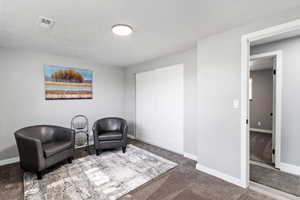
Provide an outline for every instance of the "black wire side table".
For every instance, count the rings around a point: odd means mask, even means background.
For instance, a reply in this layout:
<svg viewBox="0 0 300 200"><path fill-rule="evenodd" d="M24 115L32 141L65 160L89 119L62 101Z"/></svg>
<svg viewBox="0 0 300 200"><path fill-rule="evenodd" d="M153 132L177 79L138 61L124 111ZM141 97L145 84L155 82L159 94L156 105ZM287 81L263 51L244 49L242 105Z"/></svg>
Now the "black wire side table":
<svg viewBox="0 0 300 200"><path fill-rule="evenodd" d="M89 155L90 154L89 139L89 122L87 117L83 115L77 115L73 117L71 121L71 129L75 130L75 140L77 136L78 137L79 134L84 134L86 137L86 144L85 151L87 151ZM76 147L76 144L75 145Z"/></svg>

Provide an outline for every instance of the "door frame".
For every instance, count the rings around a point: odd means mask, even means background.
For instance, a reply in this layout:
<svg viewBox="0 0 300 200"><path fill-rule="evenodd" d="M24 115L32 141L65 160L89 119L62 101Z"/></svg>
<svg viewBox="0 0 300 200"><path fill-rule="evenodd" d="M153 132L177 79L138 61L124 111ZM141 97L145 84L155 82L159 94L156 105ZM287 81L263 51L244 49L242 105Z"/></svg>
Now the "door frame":
<svg viewBox="0 0 300 200"><path fill-rule="evenodd" d="M275 147L275 168L276 168L280 169L281 155L281 134L282 112L282 50L278 50L276 51L275 51L251 55L250 56L250 60L254 59L267 58L276 58L275 67L273 65L273 70L276 70L276 82L273 81L273 91L275 91L275 97L273 94L273 114L272 125L273 123L272 137L276 137L274 141L273 139L272 144L275 140L275 145L273 143L271 147ZM249 68L249 74L250 72L250 66ZM249 147L249 151L250 153L250 149ZM249 136L250 138L250 133Z"/></svg>
<svg viewBox="0 0 300 200"><path fill-rule="evenodd" d="M250 56L250 43L256 41L267 38L280 35L280 34L289 33L295 31L300 30L300 19L293 21L275 26L251 33L242 36L241 41L241 114L240 118L241 130L241 172L240 179L242 187L247 188L249 185L250 180L249 171L249 127L249 122L248 124L249 116L249 76L250 68L249 64Z"/></svg>

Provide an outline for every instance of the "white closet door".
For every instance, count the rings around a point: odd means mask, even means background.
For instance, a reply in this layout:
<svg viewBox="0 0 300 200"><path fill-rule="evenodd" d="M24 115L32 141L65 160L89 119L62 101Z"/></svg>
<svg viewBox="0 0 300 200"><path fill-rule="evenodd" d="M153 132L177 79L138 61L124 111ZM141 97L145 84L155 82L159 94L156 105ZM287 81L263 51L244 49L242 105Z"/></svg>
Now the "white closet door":
<svg viewBox="0 0 300 200"><path fill-rule="evenodd" d="M136 74L136 137L140 140L179 153L183 153L183 76L184 74L183 65L175 65L177 66L166 67L151 71Z"/></svg>

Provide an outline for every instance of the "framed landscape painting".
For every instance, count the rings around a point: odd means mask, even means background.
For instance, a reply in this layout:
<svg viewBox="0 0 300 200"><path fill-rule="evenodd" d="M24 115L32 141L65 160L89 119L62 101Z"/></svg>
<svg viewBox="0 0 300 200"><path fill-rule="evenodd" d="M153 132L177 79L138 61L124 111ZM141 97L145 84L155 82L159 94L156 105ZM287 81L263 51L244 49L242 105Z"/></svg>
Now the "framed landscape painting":
<svg viewBox="0 0 300 200"><path fill-rule="evenodd" d="M44 65L45 90L46 100L65 99L92 99L93 95L92 90L93 72L89 70L83 69L73 68L60 66L48 65Z"/></svg>

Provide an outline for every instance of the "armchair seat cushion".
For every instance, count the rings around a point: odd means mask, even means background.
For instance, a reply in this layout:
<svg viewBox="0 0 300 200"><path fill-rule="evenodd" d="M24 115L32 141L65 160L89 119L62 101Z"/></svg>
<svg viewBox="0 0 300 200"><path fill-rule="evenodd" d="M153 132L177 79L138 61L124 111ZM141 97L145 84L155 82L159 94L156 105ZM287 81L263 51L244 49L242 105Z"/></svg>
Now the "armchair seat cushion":
<svg viewBox="0 0 300 200"><path fill-rule="evenodd" d="M44 156L47 158L54 155L67 149L72 148L72 141L68 141L64 142L60 141L61 142L52 142L46 143L41 146L43 146Z"/></svg>
<svg viewBox="0 0 300 200"><path fill-rule="evenodd" d="M102 132L98 137L99 141L103 141L118 140L122 140L122 133L118 132L104 132L104 133Z"/></svg>

